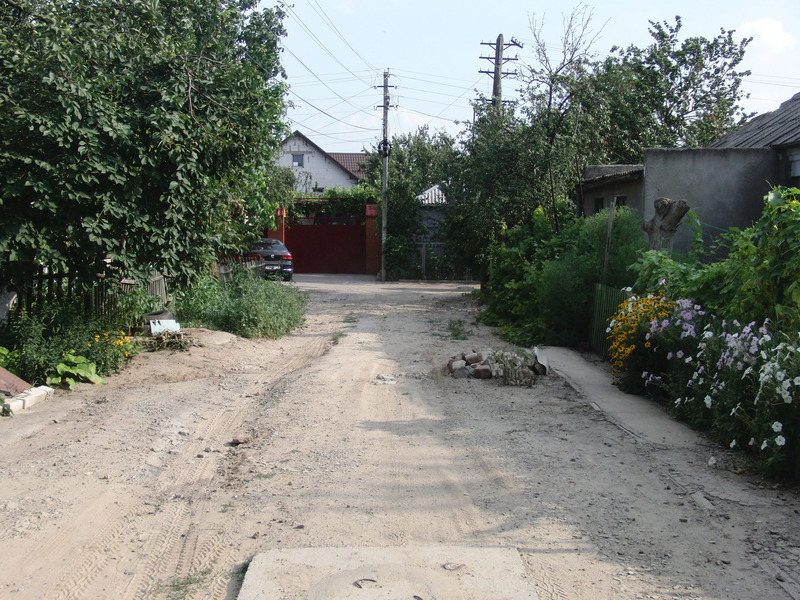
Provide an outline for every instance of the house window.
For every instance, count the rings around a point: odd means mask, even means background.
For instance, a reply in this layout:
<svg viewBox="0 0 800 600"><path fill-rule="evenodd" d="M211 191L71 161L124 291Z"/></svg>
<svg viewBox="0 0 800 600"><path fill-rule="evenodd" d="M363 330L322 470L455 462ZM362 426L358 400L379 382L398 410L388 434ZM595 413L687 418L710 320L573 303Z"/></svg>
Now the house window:
<svg viewBox="0 0 800 600"><path fill-rule="evenodd" d="M594 200L594 214L595 214L601 211L604 207L604 198L602 197L596 197Z"/></svg>
<svg viewBox="0 0 800 600"><path fill-rule="evenodd" d="M622 206L627 206L627 196L615 196L615 204L617 207Z"/></svg>
<svg viewBox="0 0 800 600"><path fill-rule="evenodd" d="M292 166L295 167L304 167L304 155L302 154L292 154Z"/></svg>

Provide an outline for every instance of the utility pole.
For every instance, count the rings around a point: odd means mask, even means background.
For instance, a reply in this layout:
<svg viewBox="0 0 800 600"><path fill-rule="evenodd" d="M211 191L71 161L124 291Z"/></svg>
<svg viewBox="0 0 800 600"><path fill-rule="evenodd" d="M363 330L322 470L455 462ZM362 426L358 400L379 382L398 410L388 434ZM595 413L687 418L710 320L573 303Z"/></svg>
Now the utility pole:
<svg viewBox="0 0 800 600"><path fill-rule="evenodd" d="M490 57L482 56L479 58L493 61L494 65L493 71L480 70L480 73L488 74L493 76L493 83L492 104L495 109L499 109L502 105L502 85L501 81L504 76L516 76L518 71L506 72L502 70L506 62L518 60L518 57L504 58L503 54L505 49L513 46L523 48L521 44L513 38L509 44L504 43L504 35L500 34L495 43L487 43L483 42L480 44L494 47L495 51L495 57Z"/></svg>
<svg viewBox="0 0 800 600"><path fill-rule="evenodd" d="M391 146L388 136L388 113L390 105L389 88L389 72L388 69L384 72L383 95L383 138L378 147L379 154L382 158L383 163L382 168L382 189L381 212L382 217L381 254L381 281L386 282L386 270L385 251L387 239L388 207L387 191L388 189L388 161L391 150Z"/></svg>

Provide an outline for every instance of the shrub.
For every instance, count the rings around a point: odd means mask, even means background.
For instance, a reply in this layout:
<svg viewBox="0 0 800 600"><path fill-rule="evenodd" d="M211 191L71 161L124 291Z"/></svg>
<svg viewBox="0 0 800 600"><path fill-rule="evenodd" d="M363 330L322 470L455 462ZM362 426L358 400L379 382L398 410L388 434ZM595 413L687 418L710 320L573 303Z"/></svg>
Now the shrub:
<svg viewBox="0 0 800 600"><path fill-rule="evenodd" d="M796 250L796 242L800 237L800 189L777 187L765 196L765 206L761 217L752 227L742 231L733 229L722 237L721 245L711 249L713 255L725 254L724 259L702 264L674 260L662 252L652 251L643 255L636 265L637 278L634 288L639 294L654 289L664 280L668 294L690 298L721 318L743 322L770 320L778 330L800 331L800 254Z"/></svg>
<svg viewBox="0 0 800 600"><path fill-rule="evenodd" d="M44 383L49 375L53 374L67 355L82 356L95 365L98 374L105 375L117 371L136 351L135 344L120 327L126 326L128 317L127 313L114 313L103 315L87 310L78 299L47 304L34 314L21 309L14 314L3 335L3 343L10 351L4 359L5 367L33 385Z"/></svg>
<svg viewBox="0 0 800 600"><path fill-rule="evenodd" d="M417 246L412 239L400 236L394 236L388 235L386 241L384 257L387 279L393 280L404 279L416 279L421 277L421 266L419 254Z"/></svg>
<svg viewBox="0 0 800 600"><path fill-rule="evenodd" d="M287 334L304 323L304 312L307 296L294 286L275 281L265 280L244 267L235 267L229 281L223 283L214 274L201 279L183 293L176 303L175 314L185 326L200 326L227 331L243 337L254 338L261 337L276 338Z"/></svg>
<svg viewBox="0 0 800 600"><path fill-rule="evenodd" d="M161 299L153 295L142 287L137 286L133 289L120 294L114 299L112 310L114 323L129 331L140 325L143 315L163 309L163 303Z"/></svg>
<svg viewBox="0 0 800 600"><path fill-rule="evenodd" d="M537 282L535 316L537 336L546 343L553 345L570 346L587 339L592 317L592 303L594 292L594 284L599 278L599 266L586 256L572 250L562 258L545 262Z"/></svg>
<svg viewBox="0 0 800 600"><path fill-rule="evenodd" d="M685 299L670 301L662 294L641 298L633 295L615 316L609 329L613 341L611 354L618 385L624 390L643 394L662 402L674 416L708 432L721 443L746 452L760 471L771 476L800 478L800 443L795 439L800 427L800 335L777 334L781 341L777 341L770 331L771 322L741 324L738 320L730 321L707 315L701 307Z"/></svg>
<svg viewBox="0 0 800 600"><path fill-rule="evenodd" d="M588 339L591 322L594 287L602 278L609 214L607 210L586 219L568 220L558 236L554 236L543 212L538 210L530 224L509 231L507 246L493 249L488 283L482 297L488 306L480 318L485 322L499 326L501 335L516 344L527 345L538 343L571 346ZM606 282L615 287L629 286L635 278L628 268L647 246L638 216L628 207L616 209L611 239L611 251L606 272Z"/></svg>
<svg viewBox="0 0 800 600"><path fill-rule="evenodd" d="M644 393L646 384L642 379L646 379L649 373L662 373L657 365L663 361L663 357L658 355L660 349L665 357L668 352L657 343L655 347L651 338L655 332L668 328L675 304L661 292L642 296L631 295L626 302L621 305L609 323L608 331L610 340L609 355L614 371L616 383L625 391L632 393Z"/></svg>

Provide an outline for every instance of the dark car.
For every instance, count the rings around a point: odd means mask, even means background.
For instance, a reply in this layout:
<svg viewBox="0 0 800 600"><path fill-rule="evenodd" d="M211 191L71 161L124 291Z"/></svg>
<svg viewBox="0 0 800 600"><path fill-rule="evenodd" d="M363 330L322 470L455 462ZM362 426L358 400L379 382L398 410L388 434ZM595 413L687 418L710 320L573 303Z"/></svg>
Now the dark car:
<svg viewBox="0 0 800 600"><path fill-rule="evenodd" d="M262 238L252 245L246 255L246 259L256 262L256 267L266 278L280 277L287 281L292 280L293 270L293 259L292 255L286 246L279 240L268 238Z"/></svg>

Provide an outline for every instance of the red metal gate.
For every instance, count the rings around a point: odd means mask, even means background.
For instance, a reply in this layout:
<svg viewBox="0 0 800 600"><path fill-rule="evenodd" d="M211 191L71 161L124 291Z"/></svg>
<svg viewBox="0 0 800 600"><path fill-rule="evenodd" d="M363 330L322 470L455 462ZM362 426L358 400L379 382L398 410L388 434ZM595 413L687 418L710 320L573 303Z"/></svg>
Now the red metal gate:
<svg viewBox="0 0 800 600"><path fill-rule="evenodd" d="M316 224L314 225L297 225L287 226L285 232L286 244L292 254L295 273L333 273L362 274L366 273L366 225L344 225Z"/></svg>

